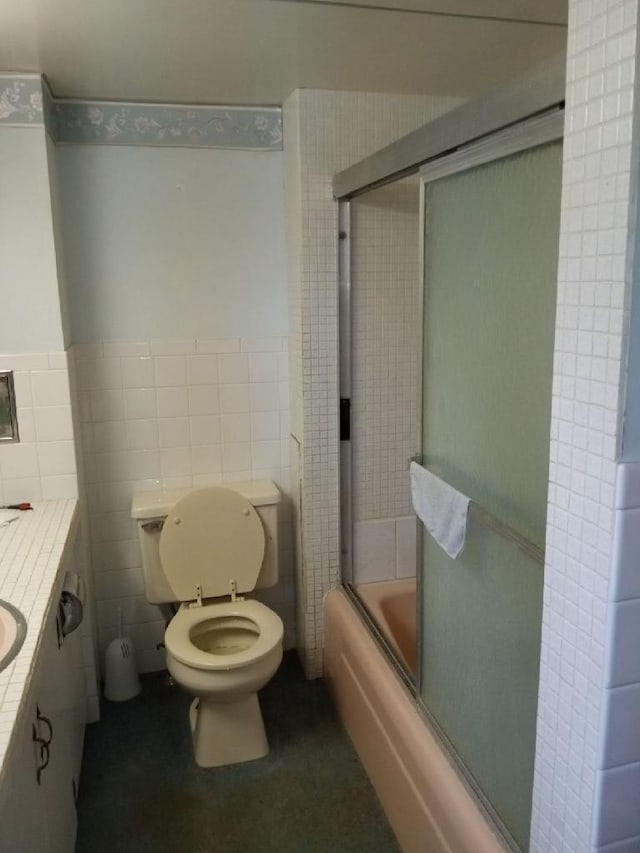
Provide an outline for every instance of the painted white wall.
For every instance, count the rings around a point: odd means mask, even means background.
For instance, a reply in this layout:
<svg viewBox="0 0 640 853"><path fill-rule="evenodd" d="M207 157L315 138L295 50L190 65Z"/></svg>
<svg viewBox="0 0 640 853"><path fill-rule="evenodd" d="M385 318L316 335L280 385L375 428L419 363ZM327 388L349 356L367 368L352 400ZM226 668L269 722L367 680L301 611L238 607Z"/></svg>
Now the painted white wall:
<svg viewBox="0 0 640 853"><path fill-rule="evenodd" d="M60 315L64 345L65 350L71 345L71 337L69 311L69 298L64 263L63 216L58 171L57 147L47 132L45 138L48 173L48 188L50 199L51 220L55 247L55 257Z"/></svg>
<svg viewBox="0 0 640 853"><path fill-rule="evenodd" d="M627 308L629 312L629 330L626 355L627 361L627 372L625 389L624 414L621 455L625 461L640 461L640 271L637 263L640 256L640 232L637 227L640 220L640 198L636 198L634 205L635 220L633 224L635 229L633 251L634 269Z"/></svg>
<svg viewBox="0 0 640 853"><path fill-rule="evenodd" d="M69 297L72 341L83 342L279 335L287 333L287 319L282 152L75 146L57 148L60 196L64 217L64 248Z"/></svg>
<svg viewBox="0 0 640 853"><path fill-rule="evenodd" d="M24 353L62 350L63 344L49 186L45 133L43 127L1 127L0 132L0 161L3 165L0 183L0 291L2 295L2 308L0 312L0 353Z"/></svg>
<svg viewBox="0 0 640 853"><path fill-rule="evenodd" d="M54 148L50 176L56 236L61 235L60 267L65 260L61 299L68 302L69 341L83 346L73 347L78 372L75 404L79 430L83 507L87 517L95 585L99 655L119 630L119 618L136 645L138 666L143 672L164 667L164 654L155 647L164 636L165 620L144 598L137 534L129 516L132 493L140 489L196 486L214 482L269 477L288 494L288 453L287 318L283 170L283 152L76 146ZM283 616L289 645L294 643L293 584L289 539L289 512L286 500L282 506L280 583L261 598Z"/></svg>

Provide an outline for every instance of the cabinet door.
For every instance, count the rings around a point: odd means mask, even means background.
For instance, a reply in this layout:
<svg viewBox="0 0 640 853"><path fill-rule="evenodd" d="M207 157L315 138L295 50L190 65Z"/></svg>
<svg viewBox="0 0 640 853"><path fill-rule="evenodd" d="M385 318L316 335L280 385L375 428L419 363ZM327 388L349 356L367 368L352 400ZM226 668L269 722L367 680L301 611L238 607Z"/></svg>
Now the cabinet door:
<svg viewBox="0 0 640 853"><path fill-rule="evenodd" d="M65 637L61 649L63 664L68 692L68 697L66 727L66 735L69 739L69 746L71 761L71 770L76 787L79 781L82 758L84 734L87 712L86 687L81 645L81 633L79 628Z"/></svg>
<svg viewBox="0 0 640 853"><path fill-rule="evenodd" d="M0 853L52 853L49 843L47 824L48 817L42 788L37 781L37 768L42 762L39 746L33 741L32 727L36 714L36 700L30 700L25 708L20 722L14 734L14 739L8 759L7 772L0 793Z"/></svg>
<svg viewBox="0 0 640 853"><path fill-rule="evenodd" d="M50 853L71 853L74 849L77 824L75 797L77 779L74 775L77 751L77 704L74 692L74 673L70 664L69 655L72 645L65 642L61 635L56 613L52 613L45 627L41 648L41 657L36 687L37 713L40 717L38 727L41 735L49 740L50 759L48 766L41 775L41 786L45 804Z"/></svg>
<svg viewBox="0 0 640 853"><path fill-rule="evenodd" d="M27 702L15 732L10 754L7 759L7 774L0 789L0 853L74 853L77 824L75 797L79 778L85 715L85 693L79 631L62 639L57 617L57 609L53 608L43 629L38 658ZM34 741L34 732L41 742Z"/></svg>

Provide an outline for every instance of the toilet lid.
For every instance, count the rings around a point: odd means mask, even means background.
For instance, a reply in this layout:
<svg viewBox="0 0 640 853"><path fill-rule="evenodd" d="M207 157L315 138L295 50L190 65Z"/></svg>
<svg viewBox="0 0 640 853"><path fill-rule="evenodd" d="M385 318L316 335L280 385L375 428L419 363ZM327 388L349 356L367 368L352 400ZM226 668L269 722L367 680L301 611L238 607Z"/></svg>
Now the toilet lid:
<svg viewBox="0 0 640 853"><path fill-rule="evenodd" d="M211 598L231 594L231 581L235 580L237 593L247 592L255 588L264 557L265 537L261 520L251 503L234 490L219 487L208 487L191 492L177 502L167 516L160 536L159 549L161 565L178 602L196 599L196 586L200 584L203 598Z"/></svg>

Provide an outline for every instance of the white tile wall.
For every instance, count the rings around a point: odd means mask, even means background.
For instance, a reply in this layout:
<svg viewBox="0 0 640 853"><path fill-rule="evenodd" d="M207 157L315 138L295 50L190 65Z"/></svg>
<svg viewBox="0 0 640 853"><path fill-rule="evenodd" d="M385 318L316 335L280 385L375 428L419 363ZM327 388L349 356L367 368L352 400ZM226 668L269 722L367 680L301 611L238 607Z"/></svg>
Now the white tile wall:
<svg viewBox="0 0 640 853"><path fill-rule="evenodd" d="M396 578L407 578L416 576L417 542L418 521L415 515L408 516L396 519Z"/></svg>
<svg viewBox="0 0 640 853"><path fill-rule="evenodd" d="M0 370L13 370L14 376L20 443L0 443L0 505L18 502L74 498L78 495L67 359L66 352L0 354Z"/></svg>
<svg viewBox="0 0 640 853"><path fill-rule="evenodd" d="M640 761L640 682L606 690L604 701L603 735L601 749L601 768L609 768Z"/></svg>
<svg viewBox="0 0 640 853"><path fill-rule="evenodd" d="M337 205L332 197L331 178L337 172L460 103L458 99L304 90L295 91L284 104L285 183L288 217L290 342L291 424L296 441L292 445L292 453L299 454L301 494L301 531L296 531L302 553L297 576L297 610L299 614L298 646L310 678L322 673L322 601L325 593L340 581L340 555L338 506L337 357Z"/></svg>
<svg viewBox="0 0 640 853"><path fill-rule="evenodd" d="M395 519L378 519L353 523L353 550L354 554L353 567L353 575L354 583L373 582L389 579L395 577L395 556L396 552L395 531Z"/></svg>
<svg viewBox="0 0 640 853"><path fill-rule="evenodd" d="M598 772L596 782L594 825L594 840L597 845L601 845L628 840L637 837L640 820L639 812L640 798L640 763L632 763Z"/></svg>
<svg viewBox="0 0 640 853"><path fill-rule="evenodd" d="M631 600L611 602L609 609L608 629L606 640L604 678L606 687L617 687L640 682L640 613L640 598Z"/></svg>
<svg viewBox="0 0 640 853"><path fill-rule="evenodd" d="M416 573L416 541L417 521L415 515L398 518L376 519L353 522L353 582L357 584L377 581L415 577Z"/></svg>
<svg viewBox="0 0 640 853"><path fill-rule="evenodd" d="M640 573L640 550L638 546L638 519L640 515L640 463L621 463L618 467L615 507L612 571L609 589L608 622L605 644L604 681L602 695L602 715L597 760L596 791L594 806L594 843L602 845L637 838L640 834L640 602L638 580Z"/></svg>
<svg viewBox="0 0 640 853"><path fill-rule="evenodd" d="M165 626L158 609L145 601L136 528L130 517L131 493L137 491L263 478L273 479L286 496L289 492L289 434L286 338L267 338L110 343L73 346L77 374L79 418L83 451L83 482L86 492L97 605L98 645L101 653L118 631L121 613L123 628L135 643L140 671L159 669L163 664L163 652L155 647L163 639ZM290 528L290 501L284 500L281 521L281 580L275 588L262 591L258 597L278 612L286 623L285 645L294 645L295 627Z"/></svg>
<svg viewBox="0 0 640 853"><path fill-rule="evenodd" d="M620 435L623 360L632 260L629 250L630 209L635 197L636 141L632 155L632 129L634 118L638 7L636 0L570 0L562 205L551 441L550 480L538 719L531 844L532 853L544 851L638 850L640 805L634 765L604 769L602 761L620 757L626 750L607 736L607 722L625 716L624 701L606 687L606 669L620 677L634 677L634 668L624 669L623 645L626 633L618 619L620 605L610 602L616 586L616 553L622 546L614 543L616 459ZM623 654L613 664L612 651ZM596 847L616 841L620 845Z"/></svg>

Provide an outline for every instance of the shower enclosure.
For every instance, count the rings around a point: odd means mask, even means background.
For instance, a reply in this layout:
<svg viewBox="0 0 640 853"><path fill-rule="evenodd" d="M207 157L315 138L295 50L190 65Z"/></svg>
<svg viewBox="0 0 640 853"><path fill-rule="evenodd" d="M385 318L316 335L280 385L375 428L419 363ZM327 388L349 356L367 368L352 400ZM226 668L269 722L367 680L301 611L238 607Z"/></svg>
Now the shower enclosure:
<svg viewBox="0 0 640 853"><path fill-rule="evenodd" d="M515 850L528 850L536 721L550 435L551 397L562 158L562 110L556 107L445 151L414 169L343 194L340 207L341 487L343 582L443 744L507 843ZM452 560L417 520L411 505L408 466L413 459L471 499L464 551Z"/></svg>

